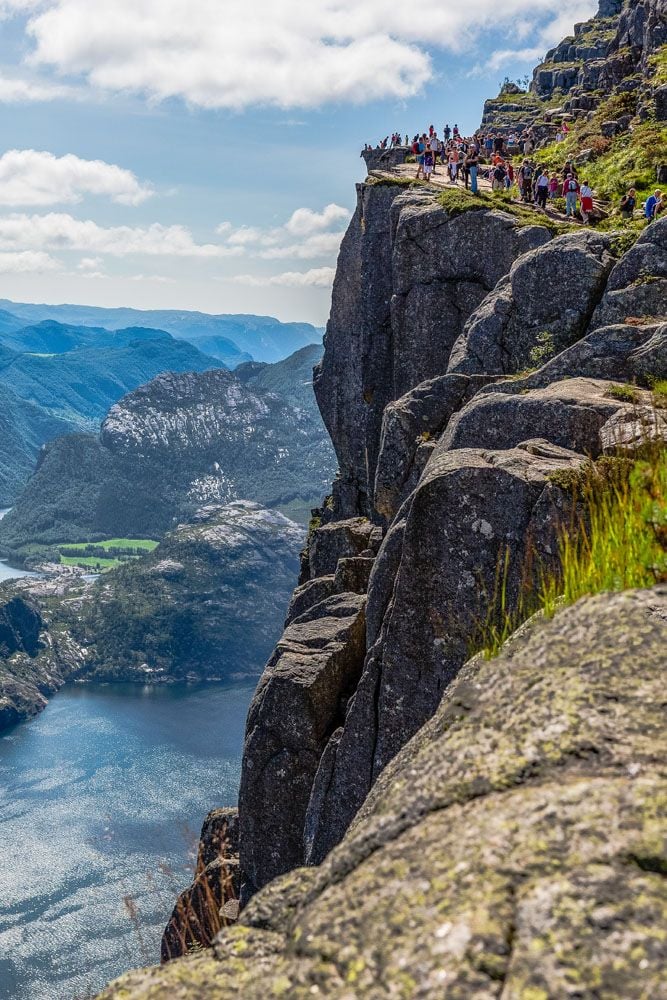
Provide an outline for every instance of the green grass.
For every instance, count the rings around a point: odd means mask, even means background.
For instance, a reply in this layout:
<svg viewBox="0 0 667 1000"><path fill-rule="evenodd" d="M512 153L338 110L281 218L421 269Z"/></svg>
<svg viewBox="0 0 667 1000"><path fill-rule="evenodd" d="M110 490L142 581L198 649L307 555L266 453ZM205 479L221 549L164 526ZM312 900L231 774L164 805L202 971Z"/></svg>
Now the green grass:
<svg viewBox="0 0 667 1000"><path fill-rule="evenodd" d="M116 568L121 565L121 561L117 559L96 557L72 557L60 556L60 564L66 566L75 566L106 571L110 569Z"/></svg>
<svg viewBox="0 0 667 1000"><path fill-rule="evenodd" d="M612 385L604 395L617 400L632 403L637 402L639 398L639 395L636 389L632 386L625 384L618 385Z"/></svg>
<svg viewBox="0 0 667 1000"><path fill-rule="evenodd" d="M628 476L623 474L599 490L593 476L587 484L586 522L579 525L577 531L562 531L560 542L560 571L545 581L541 597L544 613L551 616L559 604L571 605L585 595L636 588L648 588L667 579L667 449L655 447L653 455L634 464Z"/></svg>
<svg viewBox="0 0 667 1000"><path fill-rule="evenodd" d="M573 516L560 530L556 569L537 566L534 554L529 552L524 565L518 600L511 606L508 597L511 554L508 548L499 562L486 618L473 638L471 652L482 651L487 658L497 655L504 644L522 623L539 611L550 618L560 606L570 605L585 596L636 588L648 588L667 581L667 447L660 441L647 445L641 458L634 460L626 457L608 458L586 463L582 468L553 474L549 480L571 495ZM655 386L664 386L667 400L667 383L658 382ZM658 400L661 391L654 388L654 398Z"/></svg>
<svg viewBox="0 0 667 1000"><path fill-rule="evenodd" d="M476 196L462 188L452 187L441 192L438 196L439 203L448 213L453 218L471 211L494 210L501 210L514 216L526 225L540 225L554 232L566 231L571 224L555 221L545 216L540 212L520 203L513 201L512 194L505 191L493 192L481 191Z"/></svg>

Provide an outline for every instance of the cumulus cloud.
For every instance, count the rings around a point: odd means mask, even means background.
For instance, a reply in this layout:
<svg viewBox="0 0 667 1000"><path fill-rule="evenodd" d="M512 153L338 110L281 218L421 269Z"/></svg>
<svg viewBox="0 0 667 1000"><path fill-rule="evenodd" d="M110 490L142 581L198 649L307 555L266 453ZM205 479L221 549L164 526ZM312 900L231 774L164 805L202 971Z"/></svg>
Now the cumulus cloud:
<svg viewBox="0 0 667 1000"><path fill-rule="evenodd" d="M238 255L237 249L216 244L198 244L189 229L180 225L166 226L156 223L143 227L119 226L103 227L91 220L79 220L66 213L49 213L44 215L17 213L0 217L0 249L73 250L95 255L106 254L120 257L131 254L199 258L218 258Z"/></svg>
<svg viewBox="0 0 667 1000"><path fill-rule="evenodd" d="M216 231L223 239L226 246L237 249L247 255L269 260L290 258L304 260L333 257L337 253L344 231L339 228L329 231L333 227L338 227L350 217L350 210L330 202L320 213L305 207L297 208L284 225L265 229L249 226L233 227L228 221L220 224Z"/></svg>
<svg viewBox="0 0 667 1000"><path fill-rule="evenodd" d="M436 50L465 51L485 30L509 30L518 21L545 37L594 12L597 0L562 0L555 8L552 0L534 0L527 9L525 0L469 0L464 4L444 3L433 5L388 4L383 0L313 0L305 6L300 0L258 0L250 6L245 0L189 0L96 0L93 18L89 0L45 0L30 16L28 30L34 41L33 64L51 66L64 75L84 75L93 85L113 91L135 91L159 100L177 96L199 106L241 109L257 103L287 107L314 107L331 101L360 103L382 98L404 99L416 94L433 75L431 54ZM30 0L11 0L12 6L31 10Z"/></svg>
<svg viewBox="0 0 667 1000"><path fill-rule="evenodd" d="M21 252L0 252L0 274L16 274L57 270L60 266L59 262L45 252L23 251Z"/></svg>
<svg viewBox="0 0 667 1000"><path fill-rule="evenodd" d="M118 204L137 206L154 193L149 186L141 184L131 171L100 160L84 160L72 154L56 157L53 153L30 150L11 150L0 156L0 205L11 206L44 206L62 203L77 203L87 194L106 196Z"/></svg>
<svg viewBox="0 0 667 1000"><path fill-rule="evenodd" d="M333 283L336 268L330 267L313 268L305 272L291 271L269 276L261 276L249 274L236 275L232 280L236 283L256 287L274 286L297 287L330 287Z"/></svg>
<svg viewBox="0 0 667 1000"><path fill-rule="evenodd" d="M546 51L571 33L573 24L588 19L594 12L598 5L587 0L571 0L561 7L538 30L535 44L518 48L508 48L493 51L486 63L487 68L493 71L511 63L533 63L543 58ZM530 20L524 18L516 27L514 34L520 41L530 36L535 26Z"/></svg>

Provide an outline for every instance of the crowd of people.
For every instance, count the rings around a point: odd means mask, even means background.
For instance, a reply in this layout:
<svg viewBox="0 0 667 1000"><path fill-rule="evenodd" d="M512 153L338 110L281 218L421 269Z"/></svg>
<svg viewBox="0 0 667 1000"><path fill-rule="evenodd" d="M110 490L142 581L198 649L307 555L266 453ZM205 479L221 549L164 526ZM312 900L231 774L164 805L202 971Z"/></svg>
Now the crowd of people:
<svg viewBox="0 0 667 1000"><path fill-rule="evenodd" d="M579 178L576 165L568 159L560 170L550 170L539 162L536 137L532 130L507 135L479 132L470 137L463 137L457 123L452 127L446 123L440 136L432 124L424 133L414 135L412 140L398 132L386 137L374 147L366 143L365 150L376 148L384 149L403 146L408 147L416 162L415 178L428 182L442 168L450 185L462 184L474 195L478 195L481 179L486 180L494 191L513 191L525 203L534 205L544 212L558 200L558 211L564 205L565 216L570 219L581 219L586 226L594 219L594 193L586 177ZM648 222L653 221L666 207L661 190L657 190L644 202L643 213ZM621 217L632 220L638 207L636 191L632 187L622 198L619 207ZM561 139L568 126L564 121L560 133Z"/></svg>

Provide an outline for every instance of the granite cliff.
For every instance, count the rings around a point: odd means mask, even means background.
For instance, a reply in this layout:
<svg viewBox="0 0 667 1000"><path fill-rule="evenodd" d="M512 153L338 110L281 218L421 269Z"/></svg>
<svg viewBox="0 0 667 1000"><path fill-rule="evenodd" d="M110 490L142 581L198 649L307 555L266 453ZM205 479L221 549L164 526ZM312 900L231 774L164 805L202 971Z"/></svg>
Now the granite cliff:
<svg viewBox="0 0 667 1000"><path fill-rule="evenodd" d="M240 919L186 958L127 976L102 994L105 1000L174 997L490 998L540 1000L570 996L622 1000L664 996L664 810L664 727L658 694L667 664L665 493L655 499L656 538L663 549L649 588L602 593L526 621L491 659L474 654L479 625L520 604L542 574L557 570L561 537L575 524L579 501L572 485L599 459L599 469L633 461L650 440L664 463L667 362L667 218L642 229L550 227L538 213L464 204L386 176L359 184L357 209L341 247L323 358L316 371L314 389L340 465L331 493L315 515L283 635L268 662L249 712L239 802ZM665 7L661 0L632 1L601 9L615 35L648 24L631 56L637 74L645 52L664 54ZM211 861L187 897L201 893ZM501 572L502 607L495 601Z"/></svg>

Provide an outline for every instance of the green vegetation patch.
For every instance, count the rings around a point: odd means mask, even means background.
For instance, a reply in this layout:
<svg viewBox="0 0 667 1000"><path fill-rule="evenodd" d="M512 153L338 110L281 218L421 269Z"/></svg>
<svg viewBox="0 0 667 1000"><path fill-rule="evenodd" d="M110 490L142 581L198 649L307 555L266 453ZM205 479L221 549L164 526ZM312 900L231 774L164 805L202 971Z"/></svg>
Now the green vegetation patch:
<svg viewBox="0 0 667 1000"><path fill-rule="evenodd" d="M504 644L522 623L538 612L550 618L560 606L572 604L584 596L636 588L648 588L667 581L667 449L661 440L645 445L640 457L605 457L575 469L565 469L548 477L551 483L570 495L572 516L559 530L559 548L556 568L540 566L533 552L527 557L518 600L510 605L509 592L510 550L506 550L497 568L494 592L489 601L488 615L473 638L471 653L482 651L487 658L497 655Z"/></svg>
<svg viewBox="0 0 667 1000"><path fill-rule="evenodd" d="M462 188L456 188L452 187L441 192L438 196L438 202L448 213L453 218L471 211L494 210L501 210L514 216L525 225L537 225L542 226L554 232L562 232L570 228L570 224L558 222L533 209L528 206L513 200L512 193L505 191L494 192L480 191L477 196Z"/></svg>

